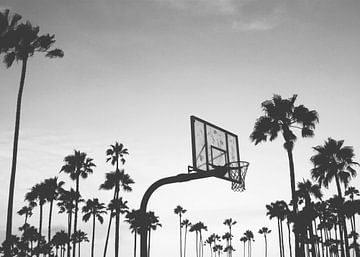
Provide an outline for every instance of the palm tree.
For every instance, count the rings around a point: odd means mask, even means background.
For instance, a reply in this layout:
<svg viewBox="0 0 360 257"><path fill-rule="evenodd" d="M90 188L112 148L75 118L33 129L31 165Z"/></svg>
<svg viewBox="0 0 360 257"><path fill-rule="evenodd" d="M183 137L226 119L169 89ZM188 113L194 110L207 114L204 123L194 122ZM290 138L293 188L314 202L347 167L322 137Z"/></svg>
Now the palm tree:
<svg viewBox="0 0 360 257"><path fill-rule="evenodd" d="M186 249L187 235L188 227L190 227L192 225L190 221L188 219L184 219L181 224L182 227L185 227L184 232L184 257L186 257Z"/></svg>
<svg viewBox="0 0 360 257"><path fill-rule="evenodd" d="M106 208L104 203L100 203L98 199L96 198L91 199L88 199L85 206L83 206L82 210L83 214L84 212L83 221L87 222L90 218L92 215L93 221L92 219L93 225L92 223L93 228L92 232L91 249L91 257L94 257L94 250L95 230L95 224L96 218L101 224L103 223L103 219L102 214L106 214L105 208Z"/></svg>
<svg viewBox="0 0 360 257"><path fill-rule="evenodd" d="M297 202L295 192L295 174L293 156L293 150L294 144L297 138L292 129L296 128L301 130L302 137L312 137L314 134L315 124L318 123L318 113L314 110L310 110L303 105L295 106L297 96L295 93L290 99L282 99L282 97L275 94L271 100L264 101L261 105L265 114L264 116L259 117L256 121L253 132L251 133L250 138L256 145L261 142L269 140L272 141L277 138L278 134L281 133L285 142L284 147L287 152L289 163L290 179L291 185L292 199L294 206L294 212L297 213ZM300 251L298 236L295 232L296 257L302 256L304 255Z"/></svg>
<svg viewBox="0 0 360 257"><path fill-rule="evenodd" d="M124 214L127 213L128 210L127 201L123 201L123 198L121 197L118 199L113 199L108 205L108 209L111 215L110 219L111 218L113 217L111 216L120 217L120 214ZM116 241L117 240L119 240L119 223L116 227L118 228L115 232L115 254L115 255L119 253L119 241ZM107 236L106 241L106 243L107 244L108 238ZM117 219L114 221L118 222ZM105 247L106 250L106 247L107 245Z"/></svg>
<svg viewBox="0 0 360 257"><path fill-rule="evenodd" d="M43 205L45 204L46 200L46 188L44 183L43 182L33 186L29 192L25 194L25 200L29 201L30 202L38 201L39 205L40 212L39 219L39 228L38 230L41 237L42 233L42 229L43 209Z"/></svg>
<svg viewBox="0 0 360 257"><path fill-rule="evenodd" d="M75 154L66 156L64 159L65 164L61 168L60 172L64 172L70 174L71 179L76 181L76 191L79 195L79 182L81 176L84 180L85 179L87 178L89 174L93 173L93 169L96 165L93 163L93 159L89 158L88 158L86 153L75 150L74 149L74 153ZM74 225L74 232L78 231L77 230L78 203L78 201L75 202ZM77 243L73 242L73 256L75 256L76 248L76 244Z"/></svg>
<svg viewBox="0 0 360 257"><path fill-rule="evenodd" d="M182 214L184 214L187 210L182 207L179 205L174 209L174 213L178 215L179 215L179 223L180 239L180 257L182 257L182 231L181 227L183 226L181 226L182 220Z"/></svg>
<svg viewBox="0 0 360 257"><path fill-rule="evenodd" d="M220 257L220 255L223 249L223 246L220 244L215 244L213 248L213 250L216 254L216 251L218 253L218 257Z"/></svg>
<svg viewBox="0 0 360 257"><path fill-rule="evenodd" d="M277 201L274 203L269 204L271 205L266 205L266 207L268 211L266 214L271 219L275 217L277 218L278 224L279 244L280 253L280 257L283 257L284 255L284 248L283 231L282 222L285 218L286 210L285 205L287 204L283 201ZM290 254L291 252L291 247L290 249Z"/></svg>
<svg viewBox="0 0 360 257"><path fill-rule="evenodd" d="M189 231L192 232L196 232L196 254L198 257L202 257L203 253L203 245L202 234L202 230L208 231L207 230L207 226L205 226L203 222L198 222L191 226L191 227Z"/></svg>
<svg viewBox="0 0 360 257"><path fill-rule="evenodd" d="M248 245L248 257L251 257L251 241L255 241L254 239L254 235L252 231L250 230L246 230L246 233L245 231L244 235L247 239Z"/></svg>
<svg viewBox="0 0 360 257"><path fill-rule="evenodd" d="M321 185L323 185L327 188L330 182L335 179L336 184L339 198L343 198L341 187L342 182L346 188L349 182L352 177L356 176L356 170L352 167L359 164L353 160L355 155L352 146L343 146L344 142L342 139L338 141L330 138L325 142L323 146L319 145L313 148L317 153L310 158L314 166L314 167L311 171L312 178L317 181ZM344 231L340 233L341 237L345 243L345 248L346 256L349 257L350 256L349 247L347 236L347 231L346 222L343 214L340 213L340 220L341 224L340 228Z"/></svg>
<svg viewBox="0 0 360 257"><path fill-rule="evenodd" d="M65 247L70 239L69 238L68 234L63 230L56 232L51 241L54 246L55 246L56 250L56 257L62 257L65 255ZM60 256L58 254L58 250L60 247Z"/></svg>
<svg viewBox="0 0 360 257"><path fill-rule="evenodd" d="M33 212L32 214L33 207L30 205L26 206L24 206L17 212L20 216L25 215L25 219L24 224L28 224L27 223L28 218L32 216Z"/></svg>
<svg viewBox="0 0 360 257"><path fill-rule="evenodd" d="M267 257L267 236L270 232L271 234L271 230L270 230L266 227L262 227L258 232L259 234L263 234L264 235L265 245L265 257Z"/></svg>
<svg viewBox="0 0 360 257"><path fill-rule="evenodd" d="M45 191L45 195L46 201L50 203L49 215L48 228L48 242L50 242L51 238L51 227L52 213L54 200L56 200L59 194L59 192L64 184L63 180L58 182L58 177L53 177L55 178L45 179L44 183Z"/></svg>
<svg viewBox="0 0 360 257"><path fill-rule="evenodd" d="M243 244L244 253L243 251L243 256L245 257L245 251L246 253L245 248L246 244L247 240L248 240L246 236L244 236L240 238L240 241L243 242L244 246Z"/></svg>
<svg viewBox="0 0 360 257"><path fill-rule="evenodd" d="M305 180L304 178L303 182L298 182L297 186L298 190L296 192L298 200L299 198L299 203L304 202L305 206L303 209L302 214L297 217L304 216L301 223L305 226L301 226L304 232L304 237L307 238L307 229L310 235L311 249L312 256L316 256L315 243L315 238L314 231L312 223L312 220L316 218L317 215L314 204L311 200L311 195L317 199L321 200L323 195L321 191L321 187L316 184L312 184L311 180ZM309 219L310 216L313 219Z"/></svg>
<svg viewBox="0 0 360 257"><path fill-rule="evenodd" d="M162 227L161 223L159 221L159 217L155 215L155 213L151 211L148 212L144 215L143 216L139 210L140 220L140 233L144 230L146 230L148 235L147 236L148 239L147 246L148 247L147 252L148 253L147 257L150 257L150 253L151 237L151 230L156 230L158 226L159 227Z"/></svg>
<svg viewBox="0 0 360 257"><path fill-rule="evenodd" d="M354 241L353 244L352 243L356 256L356 257L360 257L360 250L357 244L358 233L356 231L356 222L355 215L360 209L360 200L354 200L355 195L356 196L360 196L360 194L359 190L352 186L350 188L349 186L345 192L345 196L348 196L350 199L350 201L345 202L345 209L348 210L345 214L346 216L350 218L352 229L352 233Z"/></svg>
<svg viewBox="0 0 360 257"><path fill-rule="evenodd" d="M78 243L78 257L81 257L81 246L80 248L81 242L89 242L88 238L86 233L80 230L78 230L72 234L72 240L75 244ZM76 255L72 256L75 257L75 256Z"/></svg>
<svg viewBox="0 0 360 257"><path fill-rule="evenodd" d="M226 219L223 223L224 225L228 226L230 235L231 235L229 242L229 246L233 247L232 246L232 226L234 226L237 222L232 220L232 218L228 218L230 219ZM231 249L233 248L230 248L229 251L229 256L231 257L232 255L232 251Z"/></svg>
<svg viewBox="0 0 360 257"><path fill-rule="evenodd" d="M130 226L131 233L134 233L134 257L136 257L137 241L137 235L139 232L141 225L141 218L139 210L134 210L133 208L133 210L127 213L125 217L126 217L125 222L127 222Z"/></svg>
<svg viewBox="0 0 360 257"><path fill-rule="evenodd" d="M226 240L226 246L224 250L226 253L227 251L227 255L230 256L232 247L231 248L230 242L232 237L233 237L231 233L230 232L226 232L222 237L222 239Z"/></svg>
<svg viewBox="0 0 360 257"><path fill-rule="evenodd" d="M57 205L58 205L60 209L59 213L67 213L68 215L67 221L68 229L68 237L71 238L72 215L74 212L75 207L75 203L81 201L81 197L79 193L78 193L73 189L72 188L68 191L64 189L60 189L60 194L58 199L59 201ZM67 252L67 257L70 257L70 240L68 241Z"/></svg>
<svg viewBox="0 0 360 257"><path fill-rule="evenodd" d="M211 257L212 257L212 254L213 250L212 252L213 247L212 244L215 243L216 238L216 234L214 233L212 234L205 240L205 244L208 244L210 248Z"/></svg>
<svg viewBox="0 0 360 257"><path fill-rule="evenodd" d="M59 57L63 57L64 54L62 50L58 49L54 49L50 50L50 48L55 42L55 35L39 35L39 27L33 25L28 21L25 23L19 23L22 17L18 14L10 14L10 10L6 9L0 12L0 55L4 53L4 58L3 60L7 68L11 67L15 60L17 61L21 61L22 65L20 83L17 100L16 117L15 124L13 148L13 152L11 173L9 191L8 211L7 222L7 229L6 238L9 238L11 234L12 224L12 216L13 202L16 168L18 143L20 124L20 117L22 97L25 81L25 77L28 58L38 52L45 53L45 56L50 58Z"/></svg>
<svg viewBox="0 0 360 257"><path fill-rule="evenodd" d="M120 161L123 165L125 162L124 154L125 155L129 154L128 149L124 148L123 144L116 142L115 145L110 145L110 148L106 150L107 160L105 161L109 162L109 160L114 167L115 165L115 171L113 172L106 173L106 179L104 183L100 185L100 189L110 190L114 188L114 194L113 199L119 199L119 194L121 187L124 191L128 192L132 191L130 184L133 184L134 182L128 174L126 174L124 170L119 170L119 163ZM116 221L115 228L115 257L118 257L119 253L119 239L120 219L119 215L115 215L115 223ZM107 247L110 230L112 218L114 216L110 213L109 225L105 244L104 253L104 257L106 256Z"/></svg>

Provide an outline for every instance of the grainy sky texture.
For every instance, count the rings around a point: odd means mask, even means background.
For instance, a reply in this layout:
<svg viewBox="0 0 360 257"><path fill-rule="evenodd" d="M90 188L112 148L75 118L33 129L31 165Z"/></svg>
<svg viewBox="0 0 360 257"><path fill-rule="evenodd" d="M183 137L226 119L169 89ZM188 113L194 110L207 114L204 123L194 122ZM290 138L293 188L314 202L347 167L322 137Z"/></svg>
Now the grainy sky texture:
<svg viewBox="0 0 360 257"><path fill-rule="evenodd" d="M280 199L290 200L290 184L287 155L282 146L282 138L255 147L248 139L256 119L262 114L260 104L276 93L286 98L295 93L299 95L297 102L317 111L321 117L313 138L297 140L294 150L296 179L310 178L312 147L321 144L329 137L345 140L345 144L354 146L356 155L360 153L359 123L360 47L360 0L134 0L130 1L112 0L97 1L93 0L0 0L0 8L9 8L40 27L42 33L55 33L58 46L66 52L63 59L50 60L40 56L33 57L29 62L23 101L14 210L23 206L24 194L35 184L48 177L59 176L67 188L76 186L63 174L58 174L65 156L77 149L88 153L97 165L93 175L79 184L84 199L96 197L107 203L111 198L111 192L99 192L98 187L104 180L104 173L112 170L111 166L105 163L105 150L116 141L123 142L130 152L125 168L136 182L133 193L123 193L132 208L138 208L143 194L153 181L166 176L187 172L187 165L191 164L190 127L189 116L196 115L229 130L239 135L241 158L251 163L246 180L246 191L240 194L231 192L229 183L216 179L211 179L164 187L155 192L149 203L149 208L159 215L163 227L152 233L151 255L155 257L176 256L178 249L178 219L172 210L179 204L188 210L185 216L193 222L202 221L208 226L208 233L226 233L226 228L221 222L230 217L238 222L234 228L236 257L243 253L239 238L249 228L255 233L252 256L257 257L263 255L263 239L256 231L265 225L273 230L269 237L269 257L278 255L276 221L267 219L265 205ZM21 66L16 64L11 68L0 67L0 206L0 229L4 234L5 226L16 98ZM131 256L133 239L126 224L121 224L121 256ZM106 225L97 227L96 256L102 254ZM187 256L195 256L195 235L189 234ZM54 220L55 229L65 228L66 217L59 213ZM20 226L24 218L14 215L14 228ZM81 224L79 228L91 234L90 225ZM335 193L334 187L324 191L328 197ZM38 221L37 211L30 220L35 226ZM84 244L82 252L88 254L91 244ZM113 256L113 239L111 238L109 256ZM351 183L358 188L360 179L356 178Z"/></svg>

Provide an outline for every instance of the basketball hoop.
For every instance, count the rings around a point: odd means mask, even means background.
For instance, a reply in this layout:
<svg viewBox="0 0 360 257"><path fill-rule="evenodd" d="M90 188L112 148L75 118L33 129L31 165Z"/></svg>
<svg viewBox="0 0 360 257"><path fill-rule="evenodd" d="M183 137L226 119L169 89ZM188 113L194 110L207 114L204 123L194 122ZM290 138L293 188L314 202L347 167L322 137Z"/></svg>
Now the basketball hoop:
<svg viewBox="0 0 360 257"><path fill-rule="evenodd" d="M229 180L231 180L232 184L231 189L235 192L241 192L245 190L245 179L247 171L249 166L249 162L243 161L238 161L234 162L231 162L226 165L228 170L227 174L226 174Z"/></svg>

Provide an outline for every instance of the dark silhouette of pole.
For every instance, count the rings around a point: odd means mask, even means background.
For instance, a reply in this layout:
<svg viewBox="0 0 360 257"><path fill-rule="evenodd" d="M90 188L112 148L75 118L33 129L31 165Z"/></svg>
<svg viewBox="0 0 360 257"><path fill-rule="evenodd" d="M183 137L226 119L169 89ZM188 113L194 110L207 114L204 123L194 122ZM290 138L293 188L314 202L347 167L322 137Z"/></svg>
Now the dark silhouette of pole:
<svg viewBox="0 0 360 257"><path fill-rule="evenodd" d="M158 188L163 185L175 183L185 182L193 180L211 177L225 178L224 177L226 170L221 170L219 169L217 170L203 172L199 172L186 174L181 174L174 176L163 178L155 182L148 188L143 197L141 202L140 209L141 217L145 217L147 205L150 198L153 192ZM141 228L140 235L140 257L148 257L147 248L147 228Z"/></svg>

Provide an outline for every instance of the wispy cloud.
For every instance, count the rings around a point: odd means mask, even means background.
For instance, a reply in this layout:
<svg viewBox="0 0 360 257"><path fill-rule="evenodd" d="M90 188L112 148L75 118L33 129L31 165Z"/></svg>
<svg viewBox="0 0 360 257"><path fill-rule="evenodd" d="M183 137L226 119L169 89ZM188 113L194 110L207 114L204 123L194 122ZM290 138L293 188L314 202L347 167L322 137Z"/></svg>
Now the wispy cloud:
<svg viewBox="0 0 360 257"><path fill-rule="evenodd" d="M245 3L252 0L154 0L154 1L168 6L174 8L182 10L189 10L201 13L206 13L226 15L232 15L236 14L241 6Z"/></svg>
<svg viewBox="0 0 360 257"><path fill-rule="evenodd" d="M249 31L264 31L273 29L280 25L284 20L286 16L286 11L285 6L281 5L275 8L271 13L267 14L263 14L262 16L258 17L253 17L246 19L245 19L241 17L240 19L233 22L232 27L234 30Z"/></svg>

